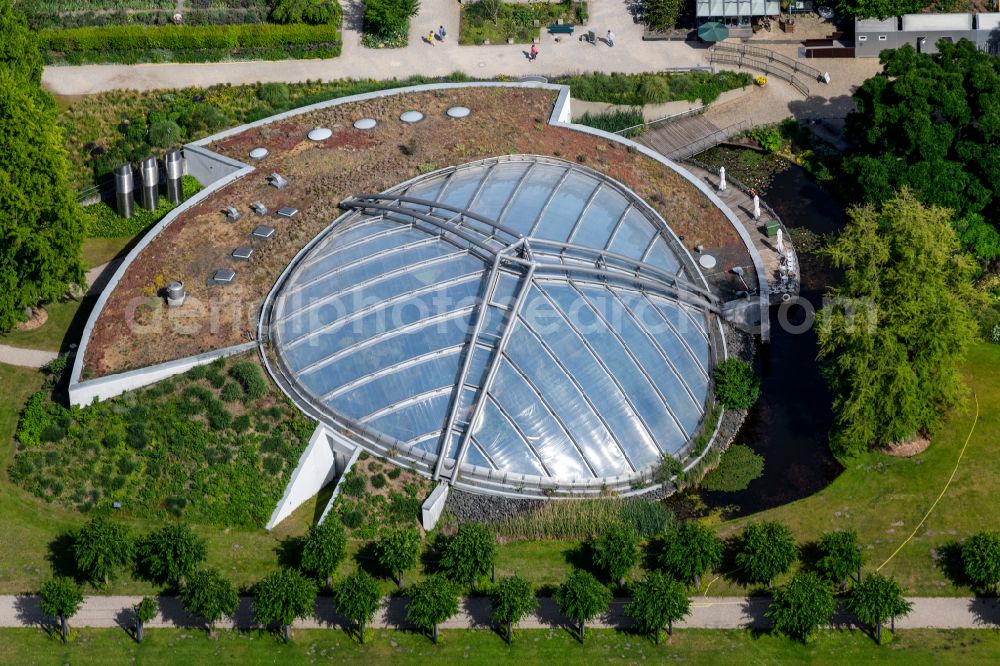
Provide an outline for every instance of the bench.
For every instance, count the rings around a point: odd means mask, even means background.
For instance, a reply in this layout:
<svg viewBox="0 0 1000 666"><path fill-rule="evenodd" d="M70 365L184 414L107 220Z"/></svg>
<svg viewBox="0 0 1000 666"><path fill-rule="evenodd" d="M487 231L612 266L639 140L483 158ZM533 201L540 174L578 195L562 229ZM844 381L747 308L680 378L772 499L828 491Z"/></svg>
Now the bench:
<svg viewBox="0 0 1000 666"><path fill-rule="evenodd" d="M571 24L552 24L547 27L549 34L568 34L572 35L574 31L575 26Z"/></svg>

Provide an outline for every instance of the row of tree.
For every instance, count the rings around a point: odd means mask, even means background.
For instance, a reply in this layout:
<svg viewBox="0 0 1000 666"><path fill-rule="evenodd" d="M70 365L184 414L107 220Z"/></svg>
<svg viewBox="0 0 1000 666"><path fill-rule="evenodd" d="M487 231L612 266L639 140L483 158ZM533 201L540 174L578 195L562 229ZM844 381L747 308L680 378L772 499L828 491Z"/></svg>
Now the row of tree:
<svg viewBox="0 0 1000 666"><path fill-rule="evenodd" d="M625 610L641 630L657 637L688 613L687 586L700 587L701 577L721 566L726 544L709 528L695 521L679 523L659 539L658 568L639 581L626 580L640 559L640 541L632 529L621 525L610 525L589 542L592 569L605 576L604 583L588 571L575 570L557 590L554 597L562 613L576 624L582 641L586 623L607 609L614 585L632 597ZM132 565L143 577L176 592L188 612L205 620L210 634L219 620L234 613L240 600L237 588L217 570L204 567L208 544L183 523L172 523L135 540L120 523L97 516L74 535L73 554L80 577L102 586L123 569ZM880 641L883 622L906 614L908 608L898 584L875 573L862 578L863 551L853 530L824 533L815 545L816 556L806 571L795 574L789 583L774 591L770 616L779 632L803 639L830 618L835 608L834 591L846 592L851 581L855 582L847 597L849 610L871 626ZM302 540L299 567L282 567L252 587L254 617L261 625L279 627L287 642L293 621L313 615L319 588L329 587L334 609L354 624L363 643L366 629L382 604L378 580L362 569L335 582L336 574L347 553L347 537L341 523L330 521L312 526ZM494 618L510 640L512 627L535 608L535 593L528 581L515 575L495 581L494 571L499 549L494 536L483 524L465 523L455 535L438 541L438 571L419 583L408 586L407 620L437 638L437 626L455 614L463 585L474 590L489 573ZM749 523L735 539L733 561L744 582L771 586L774 578L789 571L800 552L788 526L775 522ZM404 574L418 563L424 543L414 528L400 528L381 535L372 549L379 565L403 588ZM1000 581L1000 533L984 532L969 537L961 549L966 576L977 587L995 590ZM43 612L58 619L64 638L68 633L67 621L78 609L83 597L78 584L70 578L56 578L42 586ZM155 603L144 600L136 609L136 637L141 640L142 625L155 615Z"/></svg>

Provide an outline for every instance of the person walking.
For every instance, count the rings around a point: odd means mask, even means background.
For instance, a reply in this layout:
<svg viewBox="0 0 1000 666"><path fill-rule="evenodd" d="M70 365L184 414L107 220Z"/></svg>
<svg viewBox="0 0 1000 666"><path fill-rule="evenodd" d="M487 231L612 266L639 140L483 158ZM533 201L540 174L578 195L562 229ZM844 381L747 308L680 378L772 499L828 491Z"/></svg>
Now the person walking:
<svg viewBox="0 0 1000 666"><path fill-rule="evenodd" d="M537 59L538 53L537 45L533 44L532 45L530 50L529 61L532 62Z"/></svg>
<svg viewBox="0 0 1000 666"><path fill-rule="evenodd" d="M433 30L431 30L427 38L427 42L432 46L434 46L434 44L435 34Z"/></svg>
<svg viewBox="0 0 1000 666"><path fill-rule="evenodd" d="M442 24L439 28L437 35L437 39L440 41L444 42L446 35L446 31Z"/></svg>
<svg viewBox="0 0 1000 666"><path fill-rule="evenodd" d="M614 36L613 31L609 29L607 32L606 37L606 41L609 47L613 47L614 45Z"/></svg>

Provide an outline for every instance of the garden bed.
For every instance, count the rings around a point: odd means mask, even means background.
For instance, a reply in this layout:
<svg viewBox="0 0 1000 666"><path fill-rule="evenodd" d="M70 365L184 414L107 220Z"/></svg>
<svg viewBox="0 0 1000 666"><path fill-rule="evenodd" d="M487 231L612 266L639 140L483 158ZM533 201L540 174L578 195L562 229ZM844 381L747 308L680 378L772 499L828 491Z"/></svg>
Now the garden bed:
<svg viewBox="0 0 1000 666"><path fill-rule="evenodd" d="M382 458L377 458L364 451L341 485L341 491L334 503L335 516L348 528L353 538L362 539L371 539L394 528L408 526L417 527L420 523L422 504L432 487L432 483L414 472L398 466Z"/></svg>
<svg viewBox="0 0 1000 666"><path fill-rule="evenodd" d="M181 516L192 521L222 526L263 527L274 508L314 428L266 378L254 356L244 356L212 363L146 389L79 409L69 410L50 400L45 392L34 393L22 413L17 432L17 452L10 470L11 480L39 498L85 512L110 510L117 501L122 515L158 519Z"/></svg>
<svg viewBox="0 0 1000 666"><path fill-rule="evenodd" d="M459 43L465 45L479 45L488 41L494 44L507 43L508 39L513 39L513 43L531 43L540 36L541 30L561 19L566 23L578 25L585 24L588 17L587 2L573 2L569 0L558 3L537 2L533 3L502 2L498 0L481 0L476 2L461 5Z"/></svg>
<svg viewBox="0 0 1000 666"><path fill-rule="evenodd" d="M179 216L131 263L97 320L86 351L84 379L116 373L244 342L252 332L262 299L298 250L339 216L338 202L360 192L381 191L430 170L498 155L526 153L556 156L585 165L624 183L660 212L686 244L701 242L750 261L740 237L721 211L682 176L636 151L598 137L546 123L556 96L553 91L521 88L466 88L390 96L329 107L242 132L209 147L239 161L254 147L265 146L272 152L260 170L235 182ZM275 238L260 246L252 262L238 265L235 283L222 287L209 286L208 278L215 269L228 266L231 249L243 243L261 219L248 214L236 223L227 223L219 210L234 204L243 210L258 199L271 210L292 205L301 211L293 221L275 220L279 229ZM153 295L167 280L183 279L190 296L203 310L200 318L187 307L169 310ZM459 103L471 109L473 115L465 121L449 120L444 110ZM333 136L319 144L307 141L306 132L317 126L332 128ZM413 126L398 122L400 113L419 108L427 117ZM264 178L275 170L290 181L287 188L275 191ZM370 133L353 129L351 123L366 116L380 121ZM147 302L137 311L136 302Z"/></svg>

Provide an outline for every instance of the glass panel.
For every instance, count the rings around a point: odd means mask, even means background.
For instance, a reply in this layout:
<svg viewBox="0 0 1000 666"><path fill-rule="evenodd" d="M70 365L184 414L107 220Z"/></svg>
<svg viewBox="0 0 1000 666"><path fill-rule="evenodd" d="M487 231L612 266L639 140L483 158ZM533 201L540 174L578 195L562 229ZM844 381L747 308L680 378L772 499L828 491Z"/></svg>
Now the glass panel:
<svg viewBox="0 0 1000 666"><path fill-rule="evenodd" d="M707 380L707 365L703 365L702 358L707 363L709 347L707 341L700 335L679 335L672 323L680 319L682 324L687 322L686 317L678 312L676 305L671 305L669 301L661 301L657 303L651 298L647 296L641 299L635 295L626 295L621 295L629 306L651 330L660 342L661 346L679 351L670 358L688 381L694 391L696 386L695 381L700 374ZM692 324L687 327L693 329Z"/></svg>
<svg viewBox="0 0 1000 666"><path fill-rule="evenodd" d="M496 304L509 307L513 305L520 281L520 277L500 272L493 294L491 301Z"/></svg>
<svg viewBox="0 0 1000 666"><path fill-rule="evenodd" d="M385 414L366 422L370 426L394 438L404 442L432 433L439 432L444 428L447 409L450 403L451 390L442 394L426 396L409 405Z"/></svg>
<svg viewBox="0 0 1000 666"><path fill-rule="evenodd" d="M625 310L617 299L608 299L602 296L606 291L589 286L582 286L581 290L592 304L614 327L629 349L649 375L658 379L658 385L684 429L687 436L691 435L700 420L702 408L700 404L696 404L684 388L680 379L665 361L659 349L649 338L646 333Z"/></svg>
<svg viewBox="0 0 1000 666"><path fill-rule="evenodd" d="M320 336L342 338L343 345L349 344L353 340L363 340L377 333L395 329L413 322L445 312L469 308L475 303L480 289L481 277L474 274L460 278L454 282L388 297L366 303L362 298L353 299L355 302L342 303L339 299L309 311L306 316L292 318L287 324L279 324L280 340L287 350Z"/></svg>
<svg viewBox="0 0 1000 666"><path fill-rule="evenodd" d="M349 391L326 401L329 406L353 418L360 418L379 410L394 405L411 397L425 393L438 388L450 388L458 371L458 350L452 353L434 357L424 362L403 368L365 383L361 389Z"/></svg>
<svg viewBox="0 0 1000 666"><path fill-rule="evenodd" d="M425 232L396 223L396 228L388 232L384 231L373 236L366 236L351 243L340 244L323 254L312 251L306 261L301 264L296 272L296 283L302 284L322 274L395 248L404 248L417 243L440 242Z"/></svg>
<svg viewBox="0 0 1000 666"><path fill-rule="evenodd" d="M659 298L651 298L652 302L656 305L661 315L669 321L682 338L686 341L688 346L693 353L699 364L706 372L710 366L710 351L707 334L697 322L700 318L702 325L708 326L705 317L668 300Z"/></svg>
<svg viewBox="0 0 1000 666"><path fill-rule="evenodd" d="M593 200L589 208L571 241L576 244L594 248L604 248L608 241L618 221L628 205L626 198L610 187L604 187Z"/></svg>
<svg viewBox="0 0 1000 666"><path fill-rule="evenodd" d="M315 265L322 277L310 282L301 280L296 275L290 289L295 290L295 294L304 301L330 295L332 285L342 285L350 287L405 267L413 267L414 271L419 270L420 265L431 260L446 257L460 257L464 254L446 242L433 242L402 247L396 251L376 257L369 261L358 261L345 265L338 265L334 260L325 260Z"/></svg>
<svg viewBox="0 0 1000 666"><path fill-rule="evenodd" d="M644 261L647 263L662 269L672 274L677 274L680 268L680 263L674 253L668 246L666 242L662 236L658 236Z"/></svg>
<svg viewBox="0 0 1000 666"><path fill-rule="evenodd" d="M506 349L508 356L521 372L532 379L532 383L547 405L559 418L592 468L601 476L613 476L629 471L628 465L616 441L589 406L579 390L532 334L520 322L515 326L510 343Z"/></svg>
<svg viewBox="0 0 1000 666"><path fill-rule="evenodd" d="M499 469L508 472L546 476L544 469L508 420L492 402L488 401L485 405L482 416L473 433L475 440L496 463Z"/></svg>
<svg viewBox="0 0 1000 666"><path fill-rule="evenodd" d="M404 192L405 195L430 200L436 200L445 181L448 174L443 174L436 177L432 180L419 182L413 185Z"/></svg>
<svg viewBox="0 0 1000 666"><path fill-rule="evenodd" d="M466 384L477 386L481 386L484 380L489 362L493 355L493 348L477 346L473 354L466 379Z"/></svg>
<svg viewBox="0 0 1000 666"><path fill-rule="evenodd" d="M544 337L544 342L566 367L573 378L586 392L589 399L627 453L630 460L639 468L654 463L662 456L655 439L661 431L671 428L671 418L662 401L637 368L622 367L614 368L624 379L611 375L611 369L603 366L597 355L602 352L590 348L592 340L600 339L598 331L604 329L607 338L607 329L591 312L589 321L585 310L570 311L575 325L578 321L587 334L583 337L567 325ZM553 308L552 304L546 299L546 307Z"/></svg>
<svg viewBox="0 0 1000 666"><path fill-rule="evenodd" d="M468 465L472 465L480 467L493 468L493 466L480 449L474 442L471 442L465 457L464 463Z"/></svg>
<svg viewBox="0 0 1000 666"><path fill-rule="evenodd" d="M649 221L634 208L627 215L612 241L609 249L613 252L637 259L641 258L653 237L654 231Z"/></svg>
<svg viewBox="0 0 1000 666"><path fill-rule="evenodd" d="M415 442L411 445L411 449L419 450L434 454L439 450L440 434L434 434Z"/></svg>
<svg viewBox="0 0 1000 666"><path fill-rule="evenodd" d="M608 323L597 316L596 311L608 311L610 307L596 307L592 302L599 298L606 301L613 301L614 297L610 292L595 290L589 299L582 296L569 285L547 286L544 291L558 303L561 310L574 324L615 377L632 403L650 427L657 442L664 451L673 452L683 446L687 437L670 413L654 383L659 378L655 375L647 375L630 354L623 341L617 333L617 326L610 322L613 328L609 328Z"/></svg>
<svg viewBox="0 0 1000 666"><path fill-rule="evenodd" d="M396 222L363 215L359 217L346 218L337 224L326 237L312 248L304 263L309 261L313 258L321 256L330 248L335 246L339 248L386 231L399 229L403 226Z"/></svg>
<svg viewBox="0 0 1000 666"><path fill-rule="evenodd" d="M523 185L500 222L506 226L514 229L523 234L528 234L542 208L552 192L553 188L566 171L565 167L559 166L538 164L533 170L529 178Z"/></svg>
<svg viewBox="0 0 1000 666"><path fill-rule="evenodd" d="M559 188L547 207L532 235L539 238L562 241L567 239L585 207L589 198L598 184L593 178L577 171L572 171Z"/></svg>
<svg viewBox="0 0 1000 666"><path fill-rule="evenodd" d="M325 304L335 303L342 316L346 315L379 302L383 299L430 287L449 280L475 274L482 269L482 263L476 259L464 254L457 257L411 267L402 272L374 277L366 284L349 283L339 280L331 283L326 296L308 301L296 295L291 296L300 300L300 305L293 316L312 316L311 311Z"/></svg>
<svg viewBox="0 0 1000 666"><path fill-rule="evenodd" d="M539 400L534 390L510 364L504 360L492 385L491 396L519 427L547 468L554 476L567 477L594 478L592 474L570 437L557 420Z"/></svg>
<svg viewBox="0 0 1000 666"><path fill-rule="evenodd" d="M452 176L439 197L439 202L462 208L467 208L473 194L477 189L486 171L486 166L480 166L459 169Z"/></svg>
<svg viewBox="0 0 1000 666"><path fill-rule="evenodd" d="M499 163L492 170L488 180L478 197L471 206L472 211L495 220L499 215L517 184L530 164L525 162Z"/></svg>

